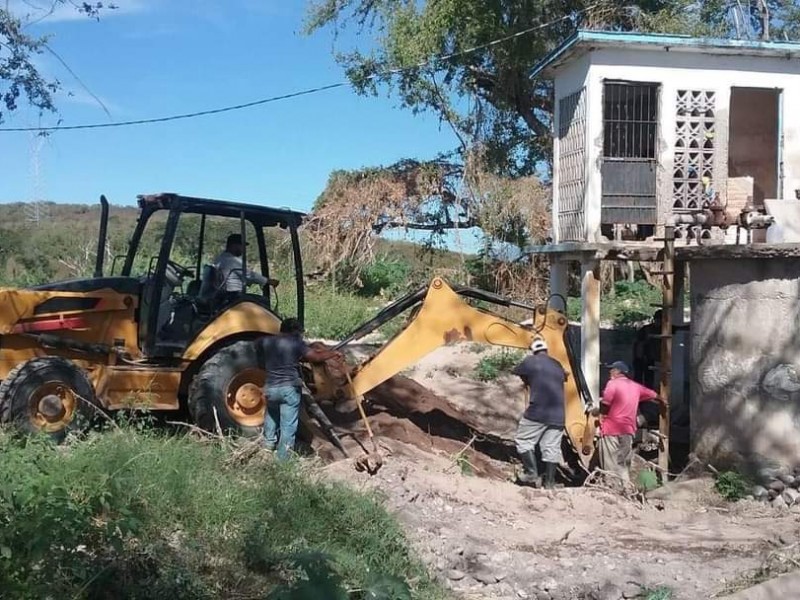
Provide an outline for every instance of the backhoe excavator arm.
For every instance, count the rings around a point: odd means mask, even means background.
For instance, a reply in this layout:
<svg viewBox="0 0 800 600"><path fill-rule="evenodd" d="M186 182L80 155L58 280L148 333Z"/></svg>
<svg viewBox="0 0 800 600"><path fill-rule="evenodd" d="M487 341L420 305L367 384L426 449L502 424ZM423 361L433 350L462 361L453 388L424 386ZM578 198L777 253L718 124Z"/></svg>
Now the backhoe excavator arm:
<svg viewBox="0 0 800 600"><path fill-rule="evenodd" d="M587 419L586 410L591 401L585 392L585 385L566 341L567 319L563 314L545 307L538 308L515 302L487 292L470 288L449 287L441 278L435 278L427 289L422 288L389 305L374 318L360 327L338 345L335 349L341 349L354 340L361 338L390 320L413 308L413 312L406 326L372 356L356 369L347 396L362 396L441 346L466 341L528 350L534 338L540 337L546 341L549 355L558 360L569 374L565 387L566 430L571 443L585 466L591 456L594 432ZM465 297L505 306L514 306L530 310L533 318L531 326L519 325L497 314L473 307L465 301ZM318 392L327 387L329 396L334 394L329 380L325 386L317 376Z"/></svg>

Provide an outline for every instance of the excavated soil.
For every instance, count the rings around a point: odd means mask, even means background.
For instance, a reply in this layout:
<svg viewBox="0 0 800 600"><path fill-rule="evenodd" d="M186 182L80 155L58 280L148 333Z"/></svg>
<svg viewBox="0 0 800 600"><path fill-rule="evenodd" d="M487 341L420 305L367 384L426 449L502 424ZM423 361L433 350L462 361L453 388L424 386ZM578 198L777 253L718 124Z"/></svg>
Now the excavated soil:
<svg viewBox="0 0 800 600"><path fill-rule="evenodd" d="M364 489L379 491L406 528L409 537L427 563L457 598L528 598L564 600L642 598L662 586L670 590L672 599L714 598L761 564L767 554L790 544L800 535L800 509L779 511L755 502L724 503L713 491L709 478L669 485L668 499L637 502L605 489L577 487L549 491L521 488L513 484L513 433L526 401L520 383L508 375L489 383L476 382L470 375L483 353L477 347L459 346L437 350L411 369L385 383L369 394L367 410L385 463L375 475L355 471L352 460L369 449L355 406L324 407L339 431L351 459L344 460L339 449L315 436L315 450L332 464L324 468L326 475ZM373 347L351 347L351 364L358 363Z"/></svg>

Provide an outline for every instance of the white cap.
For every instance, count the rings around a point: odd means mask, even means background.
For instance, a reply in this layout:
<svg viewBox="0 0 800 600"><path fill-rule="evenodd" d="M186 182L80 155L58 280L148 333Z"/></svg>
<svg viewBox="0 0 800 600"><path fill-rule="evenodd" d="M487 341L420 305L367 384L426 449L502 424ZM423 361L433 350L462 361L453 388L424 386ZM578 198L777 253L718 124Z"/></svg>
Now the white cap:
<svg viewBox="0 0 800 600"><path fill-rule="evenodd" d="M547 350L547 345L544 340L540 338L535 338L530 347L531 351L534 353Z"/></svg>

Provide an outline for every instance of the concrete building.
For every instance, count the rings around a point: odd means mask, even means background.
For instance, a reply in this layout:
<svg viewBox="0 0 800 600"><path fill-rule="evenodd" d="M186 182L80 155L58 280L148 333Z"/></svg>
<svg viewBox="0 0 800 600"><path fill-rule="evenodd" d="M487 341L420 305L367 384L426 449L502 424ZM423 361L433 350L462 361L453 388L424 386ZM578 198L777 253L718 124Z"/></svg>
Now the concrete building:
<svg viewBox="0 0 800 600"><path fill-rule="evenodd" d="M796 324L799 284L800 201L795 200L800 179L800 43L699 39L677 36L579 31L536 66L533 76L551 79L554 85L553 242L534 250L551 258L551 292L566 295L569 265L580 264L582 308L581 329L581 362L591 393L600 396L600 260L655 260L661 258L664 224L677 223L674 324L682 325L684 268L691 262L692 323L687 337L675 340L690 350L691 360L678 354L672 367L674 403L681 404L685 378L690 377L693 446L708 454L742 455L766 450L751 442L759 426L772 438L792 432L800 440L800 422L791 403L800 399L800 376L794 391L794 363L800 374L800 337L787 333ZM729 224L748 214L778 214L776 226L743 238L736 227L720 228L701 224L711 208L725 215ZM749 417L747 439L725 439L742 432L739 428L711 430L710 423ZM769 393L784 398L783 412L764 413ZM782 448L800 464L800 442L783 444ZM724 374L738 364L749 367L731 380Z"/></svg>

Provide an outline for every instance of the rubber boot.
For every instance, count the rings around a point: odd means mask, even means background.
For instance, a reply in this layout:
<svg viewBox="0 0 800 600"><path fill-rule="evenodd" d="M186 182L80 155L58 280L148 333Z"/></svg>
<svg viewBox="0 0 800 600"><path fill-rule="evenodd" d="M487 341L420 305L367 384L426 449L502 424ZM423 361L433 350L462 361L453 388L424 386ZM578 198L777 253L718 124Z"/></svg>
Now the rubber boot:
<svg viewBox="0 0 800 600"><path fill-rule="evenodd" d="M551 463L547 462L545 465L545 470L544 485L545 489L554 489L555 485L555 476L557 465L556 463Z"/></svg>
<svg viewBox="0 0 800 600"><path fill-rule="evenodd" d="M538 467L534 450L530 450L520 454L520 458L523 465L523 471L520 475L519 473L517 482L519 485L523 485L535 487L541 487L541 479L538 472Z"/></svg>

